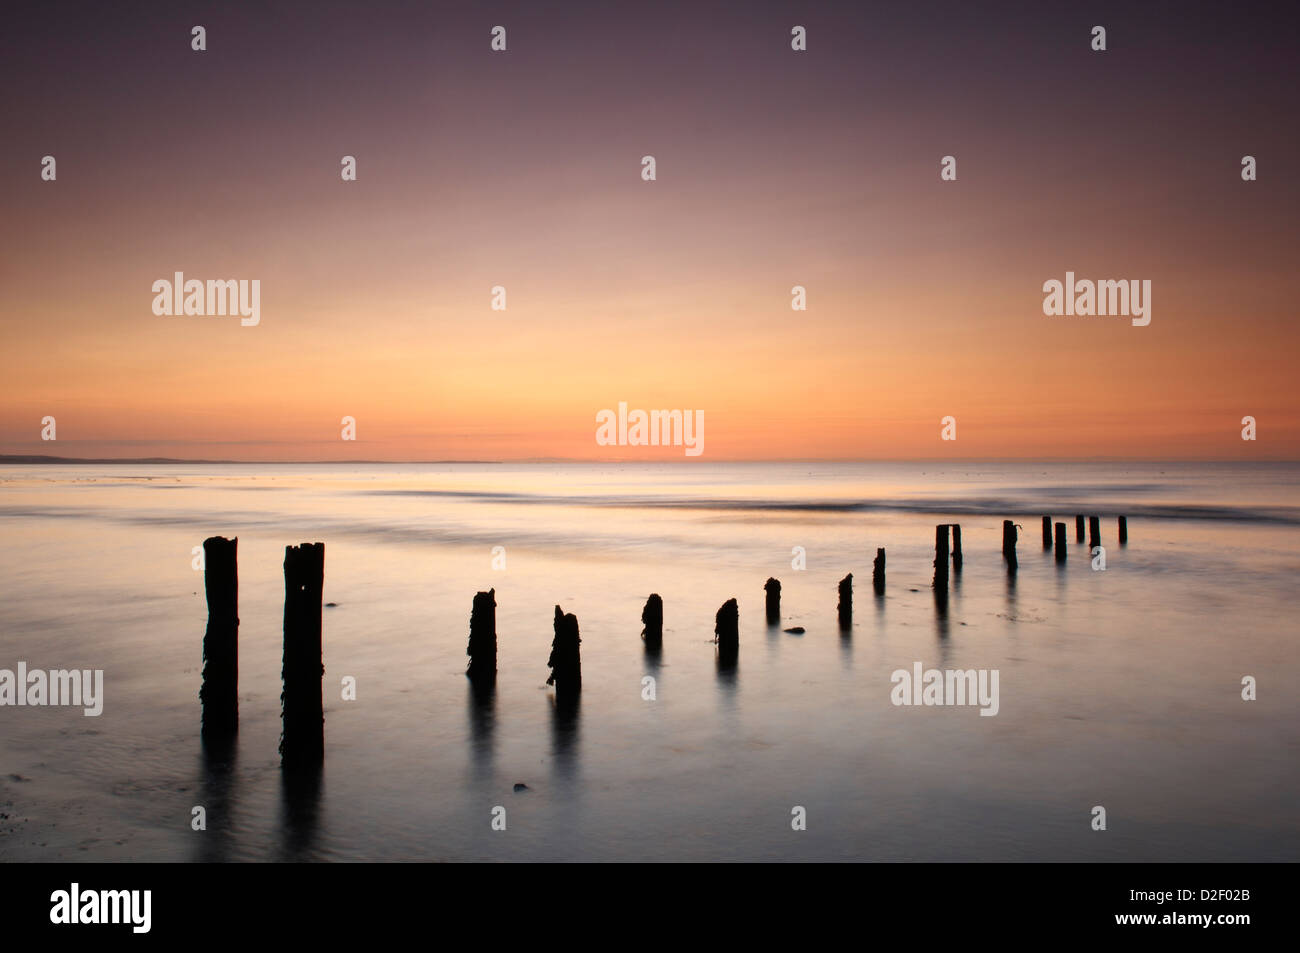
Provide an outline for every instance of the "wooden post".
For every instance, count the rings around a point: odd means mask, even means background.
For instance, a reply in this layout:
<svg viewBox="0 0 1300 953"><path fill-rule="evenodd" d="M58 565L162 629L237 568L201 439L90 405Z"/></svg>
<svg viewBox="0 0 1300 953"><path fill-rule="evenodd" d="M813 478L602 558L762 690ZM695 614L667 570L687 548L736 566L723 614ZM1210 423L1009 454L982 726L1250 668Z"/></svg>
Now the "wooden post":
<svg viewBox="0 0 1300 953"><path fill-rule="evenodd" d="M473 600L467 654L470 658L466 674L474 683L486 686L495 683L497 668L497 639L495 627L495 588L485 592L477 592Z"/></svg>
<svg viewBox="0 0 1300 953"><path fill-rule="evenodd" d="M660 648L662 644L663 610L662 598L657 594L651 594L644 607L641 618L644 626L642 634L646 644L646 648L654 650Z"/></svg>
<svg viewBox="0 0 1300 953"><path fill-rule="evenodd" d="M1044 549L1048 549L1052 548L1053 542L1053 530L1051 516L1042 516L1042 529L1043 545Z"/></svg>
<svg viewBox="0 0 1300 953"><path fill-rule="evenodd" d="M1100 523L1099 516L1089 516L1089 540L1088 547L1090 552L1096 547L1100 545Z"/></svg>
<svg viewBox="0 0 1300 953"><path fill-rule="evenodd" d="M738 604L736 599L732 598L722 605L717 612L715 618L715 634L718 647L718 661L725 664L734 662L738 655Z"/></svg>
<svg viewBox="0 0 1300 953"><path fill-rule="evenodd" d="M580 639L578 622L574 614L564 614L560 606L556 604L554 619L554 638L548 664L552 671L546 683L555 685L557 704L565 704L576 701L581 689Z"/></svg>
<svg viewBox="0 0 1300 953"><path fill-rule="evenodd" d="M962 561L963 563L961 540L961 529L960 524L953 523L951 527L952 533L952 559L954 572L960 574L962 570Z"/></svg>
<svg viewBox="0 0 1300 953"><path fill-rule="evenodd" d="M1063 521L1055 523L1055 561L1059 563L1066 561L1066 525Z"/></svg>
<svg viewBox="0 0 1300 953"><path fill-rule="evenodd" d="M1118 517L1118 540L1121 545L1127 544L1128 538L1127 517L1122 515Z"/></svg>
<svg viewBox="0 0 1300 953"><path fill-rule="evenodd" d="M203 668L200 692L201 710L201 734L205 741L229 740L238 730L238 603L237 540L217 536L204 540L204 586L209 615L203 643Z"/></svg>
<svg viewBox="0 0 1300 953"><path fill-rule="evenodd" d="M1018 534L1015 524L1010 520L1003 520L1002 552L1009 573L1017 573L1018 563L1016 548Z"/></svg>
<svg viewBox="0 0 1300 953"><path fill-rule="evenodd" d="M306 764L321 761L324 752L323 725L322 605L324 544L319 542L286 547L284 569L286 593L285 597L284 628L281 755L285 761Z"/></svg>
<svg viewBox="0 0 1300 953"><path fill-rule="evenodd" d="M851 572L838 583L838 595L837 614L840 625L845 628L849 627L852 621L853 605L852 583L853 577Z"/></svg>
<svg viewBox="0 0 1300 953"><path fill-rule="evenodd" d="M1083 515L1076 515L1076 543L1083 543L1085 538L1085 519Z"/></svg>
<svg viewBox="0 0 1300 953"><path fill-rule="evenodd" d="M876 595L883 595L885 591L886 577L886 550L878 547L876 556L873 562L873 588Z"/></svg>
<svg viewBox="0 0 1300 953"><path fill-rule="evenodd" d="M949 537L947 524L936 525L935 546L934 575L933 587L946 592L948 585Z"/></svg>
<svg viewBox="0 0 1300 953"><path fill-rule="evenodd" d="M781 583L774 578L769 577L764 586L766 597L766 618L768 623L773 624L778 623L780 618Z"/></svg>

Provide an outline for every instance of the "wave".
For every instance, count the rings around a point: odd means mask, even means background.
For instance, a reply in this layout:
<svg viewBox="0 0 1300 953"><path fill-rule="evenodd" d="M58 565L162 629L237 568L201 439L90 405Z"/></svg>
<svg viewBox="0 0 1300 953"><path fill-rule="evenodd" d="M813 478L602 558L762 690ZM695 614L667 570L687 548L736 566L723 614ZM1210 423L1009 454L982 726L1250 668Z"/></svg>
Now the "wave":
<svg viewBox="0 0 1300 953"><path fill-rule="evenodd" d="M1167 520L1205 520L1300 525L1300 507L1183 503L1100 503L1096 500L1051 498L1052 489L1042 490L1043 506L1027 510L1023 499L997 496L956 499L794 500L628 494L577 495L482 491L381 489L355 491L362 495L463 499L472 502L601 508L664 509L719 511L862 513L876 512L1014 517L1038 519L1047 514L1059 518L1077 514ZM1034 495L1032 487L1025 494Z"/></svg>

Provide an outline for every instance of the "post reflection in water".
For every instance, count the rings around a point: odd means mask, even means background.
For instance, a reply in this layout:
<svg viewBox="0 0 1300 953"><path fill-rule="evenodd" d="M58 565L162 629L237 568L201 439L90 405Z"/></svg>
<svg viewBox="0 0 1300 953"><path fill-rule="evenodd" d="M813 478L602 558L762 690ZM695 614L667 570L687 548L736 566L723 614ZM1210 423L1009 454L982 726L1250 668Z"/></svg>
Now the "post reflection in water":
<svg viewBox="0 0 1300 953"><path fill-rule="evenodd" d="M577 762L580 755L580 718L581 694L565 698L550 696L553 770L557 778L567 781L573 781L577 774Z"/></svg>
<svg viewBox="0 0 1300 953"><path fill-rule="evenodd" d="M315 859L319 829L319 814L323 783L323 763L281 766L281 828L280 859L286 861L298 861Z"/></svg>
<svg viewBox="0 0 1300 953"><path fill-rule="evenodd" d="M484 684L468 681L467 688L467 700L470 729L470 746L475 776L481 779L492 777L494 767L496 715L496 692L494 683Z"/></svg>
<svg viewBox="0 0 1300 953"><path fill-rule="evenodd" d="M232 819L237 801L236 746L233 739L214 742L203 742L200 754L200 769L199 806L204 807L206 827L197 843L197 861L207 863L220 863L231 859L233 831Z"/></svg>

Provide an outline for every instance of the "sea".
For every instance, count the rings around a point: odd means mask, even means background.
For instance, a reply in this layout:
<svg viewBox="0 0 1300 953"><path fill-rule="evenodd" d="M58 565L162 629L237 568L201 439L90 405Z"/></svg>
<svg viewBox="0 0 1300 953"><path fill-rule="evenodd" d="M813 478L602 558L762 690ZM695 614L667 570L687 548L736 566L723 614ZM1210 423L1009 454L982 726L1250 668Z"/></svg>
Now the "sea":
<svg viewBox="0 0 1300 953"><path fill-rule="evenodd" d="M1300 703L1295 592L1300 574L1300 465L1284 463L683 463L656 464L65 464L0 466L0 668L103 670L103 713L89 717L79 707L0 706L0 861L1300 861ZM324 762L318 772L282 771L279 747L285 546L324 542ZM239 729L234 749L217 753L201 744L199 692L207 608L195 547L213 535L239 538ZM997 673L997 714L971 704L898 704L896 673L922 670ZM464 674L472 597L491 588L497 602L498 680L491 696L476 696ZM547 667L555 605L579 619L583 688L576 711L556 707ZM964 559L941 595L933 588L936 524L960 524ZM735 665L720 664L713 634L716 610L732 597L739 603L739 653ZM640 612L651 592L664 600L663 649L646 650ZM1064 563L1042 544L1042 516L1068 524ZM1075 541L1075 514L1100 516L1101 553ZM1001 551L1003 519L1019 525L1017 573L1008 574ZM781 621L764 619L764 582L782 583ZM852 621L839 623L837 585L852 573ZM885 593L872 591L872 562L886 549ZM1127 516L1128 544L1117 542L1117 516Z"/></svg>

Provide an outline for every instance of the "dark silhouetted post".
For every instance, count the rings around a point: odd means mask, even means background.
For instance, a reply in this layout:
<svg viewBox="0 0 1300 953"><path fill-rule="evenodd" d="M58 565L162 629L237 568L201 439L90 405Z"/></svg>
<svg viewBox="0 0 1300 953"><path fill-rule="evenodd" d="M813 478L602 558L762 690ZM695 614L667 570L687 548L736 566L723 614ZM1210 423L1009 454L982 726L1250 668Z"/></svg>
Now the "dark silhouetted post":
<svg viewBox="0 0 1300 953"><path fill-rule="evenodd" d="M952 532L952 560L954 572L960 574L962 570L962 561L961 528L959 524L952 524L951 528Z"/></svg>
<svg viewBox="0 0 1300 953"><path fill-rule="evenodd" d="M643 610L641 618L644 627L642 634L648 649L658 649L662 646L663 606L661 597L657 594L651 594L648 598Z"/></svg>
<svg viewBox="0 0 1300 953"><path fill-rule="evenodd" d="M1059 563L1066 561L1066 525L1063 521L1055 523L1055 561Z"/></svg>
<svg viewBox="0 0 1300 953"><path fill-rule="evenodd" d="M299 546L286 546L284 566L285 588L282 712L282 733L280 752L285 761L306 764L323 759L323 716L322 607L324 543L305 543Z"/></svg>
<svg viewBox="0 0 1300 953"><path fill-rule="evenodd" d="M1100 546L1100 520L1098 516L1089 516L1089 542L1088 544L1090 552L1094 547Z"/></svg>
<svg viewBox="0 0 1300 953"><path fill-rule="evenodd" d="M715 634L718 647L718 661L725 664L734 662L738 654L738 604L736 599L732 598L722 605L715 615Z"/></svg>
<svg viewBox="0 0 1300 953"><path fill-rule="evenodd" d="M1084 515L1076 515L1076 543L1083 543L1085 538L1085 530Z"/></svg>
<svg viewBox="0 0 1300 953"><path fill-rule="evenodd" d="M1016 548L1018 534L1015 524L1010 520L1003 520L1002 552L1009 573L1015 573L1018 568L1018 562Z"/></svg>
<svg viewBox="0 0 1300 953"><path fill-rule="evenodd" d="M936 525L935 546L934 575L933 587L937 590L941 589L946 592L948 586L949 538L947 524Z"/></svg>
<svg viewBox="0 0 1300 953"><path fill-rule="evenodd" d="M470 658L466 674L476 684L486 686L495 683L497 668L497 639L495 627L495 588L485 592L477 592L473 600L467 654Z"/></svg>
<svg viewBox="0 0 1300 953"><path fill-rule="evenodd" d="M874 592L878 595L883 595L885 591L886 575L886 550L878 547L876 556L873 562L873 586Z"/></svg>
<svg viewBox="0 0 1300 953"><path fill-rule="evenodd" d="M1044 549L1048 549L1052 548L1053 542L1053 532L1051 516L1042 516L1042 527L1043 545Z"/></svg>
<svg viewBox="0 0 1300 953"><path fill-rule="evenodd" d="M766 618L768 622L774 624L779 622L780 616L781 582L769 576L764 586L766 597Z"/></svg>
<svg viewBox="0 0 1300 953"><path fill-rule="evenodd" d="M557 703L568 703L576 700L581 690L580 642L578 621L573 614L564 614L560 606L556 604L554 620L554 638L548 664L552 672L546 683L555 685Z"/></svg>
<svg viewBox="0 0 1300 953"><path fill-rule="evenodd" d="M204 583L209 616L203 643L203 667L200 693L201 707L201 734L205 740L218 741L227 740L238 731L238 607L237 538L211 537L204 541Z"/></svg>
<svg viewBox="0 0 1300 953"><path fill-rule="evenodd" d="M851 625L853 608L853 594L852 590L853 578L851 572L838 583L838 594L837 615L841 627L847 627Z"/></svg>
<svg viewBox="0 0 1300 953"><path fill-rule="evenodd" d="M1118 517L1118 540L1120 544L1126 544L1128 540L1127 517L1122 515Z"/></svg>

